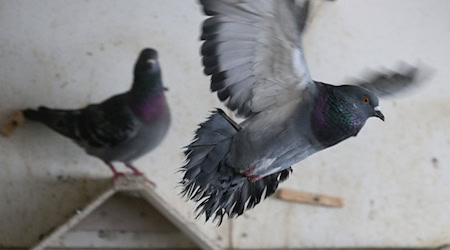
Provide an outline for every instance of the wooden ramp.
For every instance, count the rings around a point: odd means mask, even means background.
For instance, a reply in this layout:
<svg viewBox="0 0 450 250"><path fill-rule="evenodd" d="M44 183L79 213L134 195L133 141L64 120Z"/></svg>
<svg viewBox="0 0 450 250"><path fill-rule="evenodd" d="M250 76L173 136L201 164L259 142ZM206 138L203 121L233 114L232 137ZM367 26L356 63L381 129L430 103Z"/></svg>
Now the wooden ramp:
<svg viewBox="0 0 450 250"><path fill-rule="evenodd" d="M131 177L118 179L116 183L108 188L91 202L82 210L77 211L75 215L48 235L31 249L35 250L52 249L96 249L115 248L124 249L129 248L138 249L205 249L210 250L221 249L217 245L202 234L195 224L187 221L183 218L152 189L142 176Z"/></svg>

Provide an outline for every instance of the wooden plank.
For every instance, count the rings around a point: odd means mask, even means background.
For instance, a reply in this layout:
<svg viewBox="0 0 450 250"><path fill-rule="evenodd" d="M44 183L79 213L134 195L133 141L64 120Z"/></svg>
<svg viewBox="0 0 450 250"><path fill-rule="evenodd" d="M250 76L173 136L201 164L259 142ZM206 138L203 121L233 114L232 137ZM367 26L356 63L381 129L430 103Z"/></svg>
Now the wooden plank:
<svg viewBox="0 0 450 250"><path fill-rule="evenodd" d="M113 188L109 188L101 194L82 210L77 212L74 216L65 223L59 227L30 250L42 250L49 246L53 244L51 243L57 240L65 233L80 222L82 219L86 217L107 200L116 192Z"/></svg>
<svg viewBox="0 0 450 250"><path fill-rule="evenodd" d="M172 249L195 248L199 249L197 245L191 240L181 231L169 233L164 233L125 231L103 231L99 235L98 231L74 231L70 230L61 237L62 244L58 246L52 245L50 247L65 249L67 245L71 248L82 249L96 249L109 247L111 249L121 248L126 249L168 249L166 250Z"/></svg>
<svg viewBox="0 0 450 250"><path fill-rule="evenodd" d="M307 204L319 206L334 207L340 208L343 207L343 199L338 197L334 197L321 194L317 194L300 191L293 190L289 189L280 189L277 194L277 198L282 200Z"/></svg>
<svg viewBox="0 0 450 250"><path fill-rule="evenodd" d="M198 229L196 225L192 222L186 220L172 207L167 203L152 190L153 188L143 180L142 184L146 186L141 192L142 196L152 204L153 204L155 208L175 225L183 232L193 240L201 249L208 250L220 250L221 248L212 241Z"/></svg>
<svg viewBox="0 0 450 250"><path fill-rule="evenodd" d="M64 224L59 227L42 241L32 248L32 250L42 250L48 247L54 247L55 243L64 235L92 213L109 199L116 193L123 193L134 196L139 196L145 200L152 206L163 216L174 225L200 248L206 250L218 250L222 249L209 239L206 235L202 234L200 229L192 222L186 220L173 208L167 203L154 191L152 186L146 182L145 178L138 176L130 176L128 177L121 177L114 184L101 194L82 210L75 215ZM69 237L76 236L76 232L67 234Z"/></svg>
<svg viewBox="0 0 450 250"><path fill-rule="evenodd" d="M22 112L21 111L17 111L19 112L14 113L8 120L7 122L0 126L0 135L4 136L8 136L12 134L16 128L24 123L25 119Z"/></svg>
<svg viewBox="0 0 450 250"><path fill-rule="evenodd" d="M70 230L71 231L105 231L128 232L146 232L158 234L169 234L175 232L179 232L181 231L151 205L144 199L138 196L132 196L127 194L127 192L118 192L109 199L90 214L87 219L84 220Z"/></svg>

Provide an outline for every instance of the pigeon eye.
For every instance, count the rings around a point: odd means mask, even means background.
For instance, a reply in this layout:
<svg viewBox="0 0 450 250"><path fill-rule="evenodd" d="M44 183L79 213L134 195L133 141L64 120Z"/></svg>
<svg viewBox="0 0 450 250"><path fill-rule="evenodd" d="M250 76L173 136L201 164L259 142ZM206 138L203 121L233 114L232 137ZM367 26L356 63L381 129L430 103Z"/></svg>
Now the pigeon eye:
<svg viewBox="0 0 450 250"><path fill-rule="evenodd" d="M362 101L365 103L369 103L369 98L365 97L363 97Z"/></svg>

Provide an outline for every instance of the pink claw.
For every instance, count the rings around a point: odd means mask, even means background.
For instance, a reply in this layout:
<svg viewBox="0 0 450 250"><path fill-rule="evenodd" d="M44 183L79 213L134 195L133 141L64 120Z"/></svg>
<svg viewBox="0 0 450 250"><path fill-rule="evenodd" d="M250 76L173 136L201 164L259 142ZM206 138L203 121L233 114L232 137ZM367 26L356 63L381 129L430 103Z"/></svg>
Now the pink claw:
<svg viewBox="0 0 450 250"><path fill-rule="evenodd" d="M247 177L251 183L254 183L260 180L261 179L263 178L260 176L250 176L248 177Z"/></svg>
<svg viewBox="0 0 450 250"><path fill-rule="evenodd" d="M145 178L146 182L153 186L154 187L156 187L156 184L152 181L143 173L136 168L130 164L126 164L125 163L126 167L130 168L133 172L134 175L143 176Z"/></svg>
<svg viewBox="0 0 450 250"><path fill-rule="evenodd" d="M248 177L252 174L254 173L255 169L256 168L247 168L249 169L241 170L240 172L241 174L246 176Z"/></svg>
<svg viewBox="0 0 450 250"><path fill-rule="evenodd" d="M118 172L114 166L110 163L106 163L111 170L112 170L113 174L113 183L116 183L117 179L121 176L125 177L128 181L128 174L122 172Z"/></svg>

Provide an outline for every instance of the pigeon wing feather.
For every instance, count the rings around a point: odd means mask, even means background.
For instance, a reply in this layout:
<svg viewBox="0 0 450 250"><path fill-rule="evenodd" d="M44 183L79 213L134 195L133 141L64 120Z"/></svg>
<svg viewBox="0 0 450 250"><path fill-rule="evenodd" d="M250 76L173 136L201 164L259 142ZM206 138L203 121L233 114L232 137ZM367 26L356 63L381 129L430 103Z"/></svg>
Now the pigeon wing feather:
<svg viewBox="0 0 450 250"><path fill-rule="evenodd" d="M226 106L242 117L248 117L259 112L276 108L294 100L301 99L304 90L314 85L307 67L301 43L301 34L305 25L308 5L297 6L293 0L277 1L267 0L251 1L201 0L205 14L211 17L204 21L201 39L205 41L202 46L204 73L211 76L211 90L217 92L220 100L226 102Z"/></svg>

